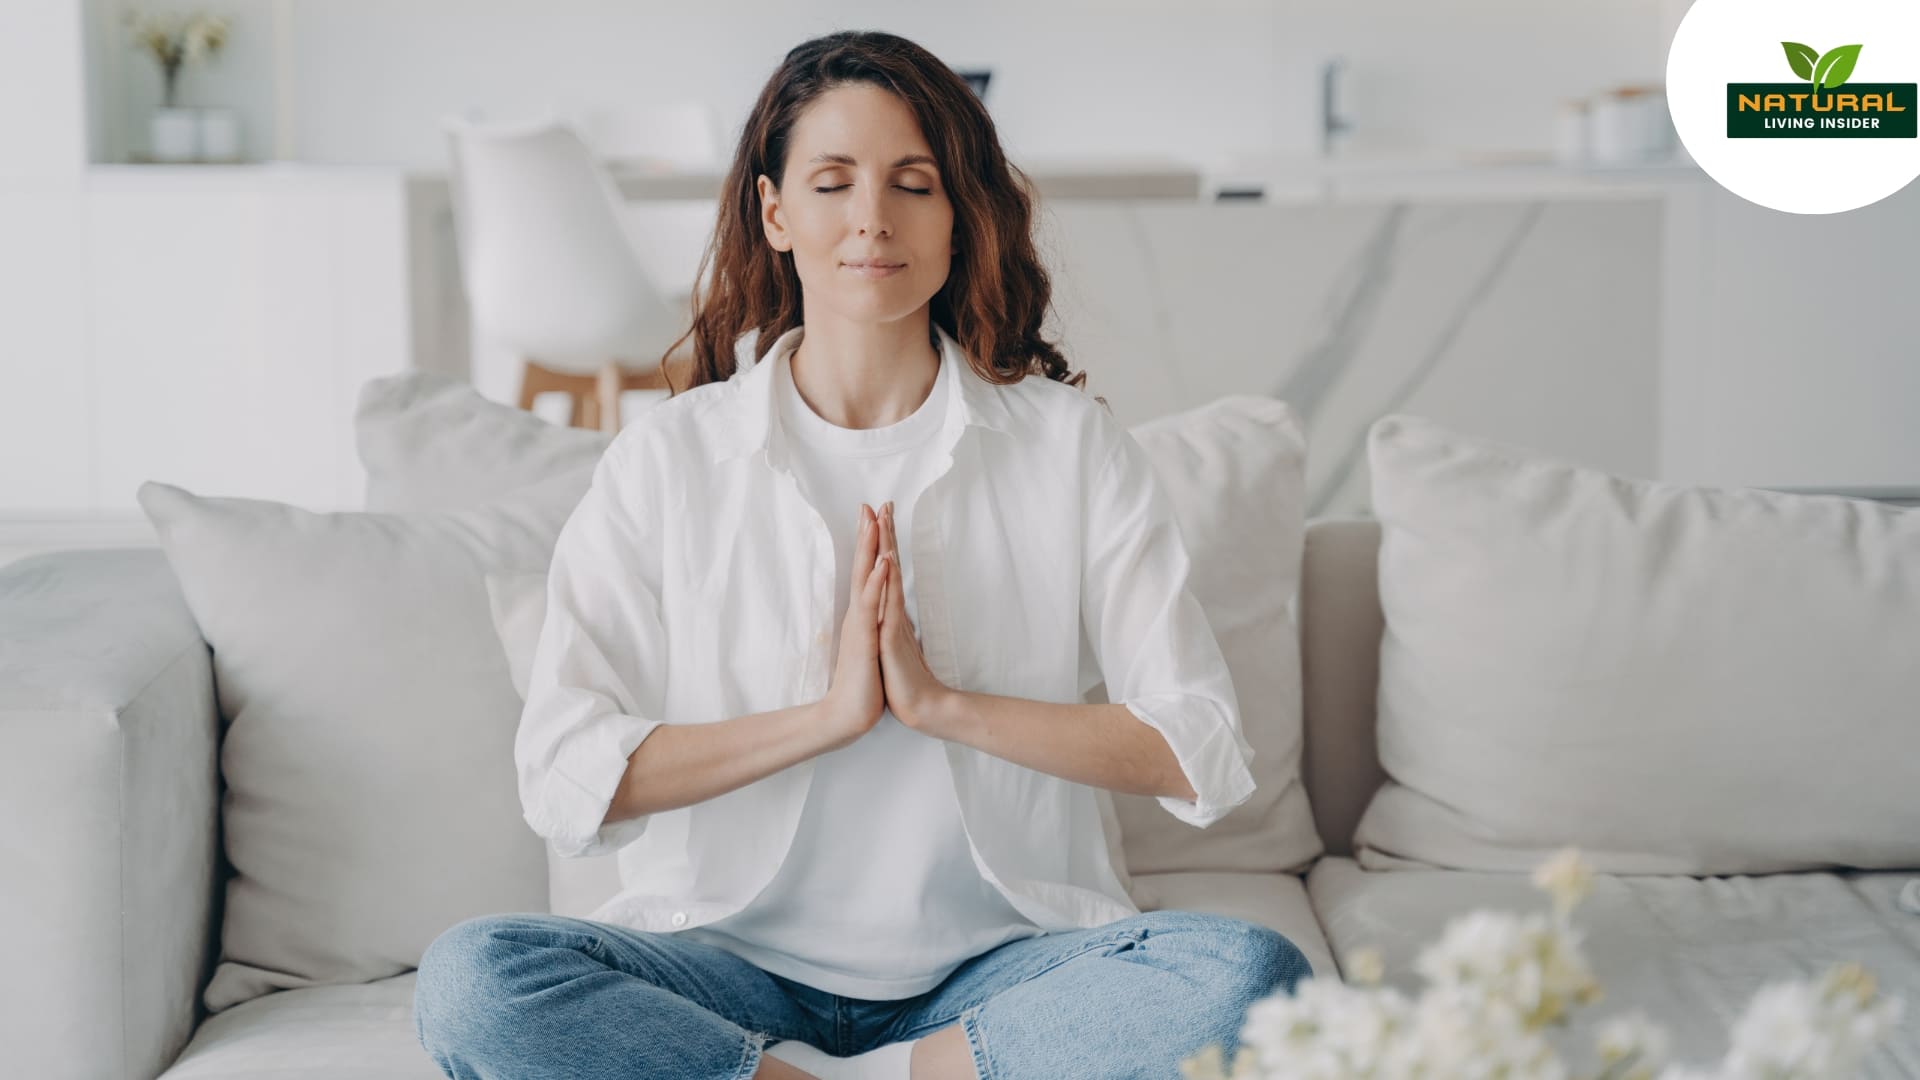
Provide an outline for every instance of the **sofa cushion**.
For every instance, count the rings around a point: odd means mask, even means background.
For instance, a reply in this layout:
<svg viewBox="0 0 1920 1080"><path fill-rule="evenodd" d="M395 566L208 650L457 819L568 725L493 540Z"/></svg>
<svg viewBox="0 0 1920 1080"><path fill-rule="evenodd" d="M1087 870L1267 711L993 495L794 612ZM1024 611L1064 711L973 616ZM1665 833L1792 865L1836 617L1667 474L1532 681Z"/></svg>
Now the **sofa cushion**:
<svg viewBox="0 0 1920 1080"><path fill-rule="evenodd" d="M1152 796L1107 794L1126 851L1120 872L1304 870L1322 849L1300 777L1301 703L1299 646L1291 606L1298 584L1304 522L1305 436L1286 403L1269 398L1233 396L1130 428L1162 477L1192 561L1192 585L1231 669L1258 787L1253 797L1205 830L1195 830L1165 813ZM459 492L471 500L488 498L548 467L572 490L584 491L595 458L580 451L583 435L486 398L452 375L408 372L372 380L361 392L356 423L381 433L358 441L369 476L378 476L392 508L409 509L404 500L431 492ZM1095 668L1086 700L1107 700ZM588 432L603 448L612 436Z"/></svg>
<svg viewBox="0 0 1920 1080"><path fill-rule="evenodd" d="M557 426L530 412L494 403L480 395L467 380L443 373L410 372L366 381L359 391L354 422L356 447L368 477L364 509L382 511L410 511L464 508L479 505L539 481L576 484L575 499L585 495L593 468L611 440L599 431Z"/></svg>
<svg viewBox="0 0 1920 1080"><path fill-rule="evenodd" d="M416 971L359 985L317 987L279 992L241 1004L203 1022L177 1061L159 1080L235 1080L269 1075L297 1080L426 1080L442 1075L417 1041L412 1008ZM1281 931L1303 951L1318 978L1337 978L1328 947L1309 904L1306 890L1299 876L1275 873L1175 873L1144 876L1136 880L1135 901L1145 910L1191 910L1245 919Z"/></svg>
<svg viewBox="0 0 1920 1080"><path fill-rule="evenodd" d="M138 493L212 656L221 716L224 843L235 875L227 886L220 960L204 998L213 1013L276 989L382 978L410 969L439 932L469 916L507 910L539 910L545 898L541 844L522 822L511 766L519 705L491 625L483 576L488 570L544 567L574 499L550 483L479 509L415 514L319 513L264 500L199 496L172 485L148 481Z"/></svg>
<svg viewBox="0 0 1920 1080"><path fill-rule="evenodd" d="M1163 811L1152 796L1114 795L1130 872L1138 874L1183 871L1303 871L1323 850L1301 777L1302 705L1300 646L1292 607L1299 587L1304 525L1306 438L1289 406L1276 399L1239 394L1135 425L1129 429L1157 470L1191 559L1191 585L1229 667L1246 738L1255 752L1250 768L1258 786L1249 800L1206 829L1198 832ZM1103 683L1086 700L1107 701Z"/></svg>
<svg viewBox="0 0 1920 1080"><path fill-rule="evenodd" d="M267 1076L282 1080L442 1080L445 1076L419 1042L412 1012L417 972L410 972L360 985L327 986L283 991L249 1001L207 1019L161 1080L255 1080Z"/></svg>
<svg viewBox="0 0 1920 1080"><path fill-rule="evenodd" d="M1275 872L1175 872L1135 875L1129 889L1130 897L1142 911L1181 910L1228 916L1266 926L1285 935L1303 952L1315 977L1336 979L1340 977L1330 948L1309 899L1303 879L1299 875Z"/></svg>
<svg viewBox="0 0 1920 1080"><path fill-rule="evenodd" d="M1390 778L1369 805L1356 831L1357 857L1368 868L1420 865L1512 871L1529 870L1564 845L1578 846L1600 872L1708 875L1826 869L1920 868L1920 801L1913 797L1914 763L1919 760L1920 511L1838 497L1675 485L1612 475L1401 414L1379 419L1368 432L1374 508L1382 524L1378 585L1385 622L1377 697L1379 758Z"/></svg>
<svg viewBox="0 0 1920 1080"><path fill-rule="evenodd" d="M1816 977L1837 962L1858 961L1877 976L1881 993L1920 1002L1920 916L1897 909L1894 898L1911 873L1850 871L1708 878L1595 874L1593 892L1573 911L1572 922L1604 995L1600 1001L1573 1009L1568 1027L1550 1031L1550 1038L1570 1064L1591 1065L1597 1025L1639 1008L1671 1034L1677 1062L1700 1066L1721 1060L1734 1020L1767 980ZM1524 874L1430 870L1368 871L1348 857L1323 858L1307 876L1308 895L1338 959L1368 945L1381 949L1387 983L1411 994L1425 986L1412 967L1421 949L1438 940L1448 921L1478 908L1526 913L1551 910L1551 899ZM1860 1080L1920 1077L1920 1026L1907 1024L1870 1058Z"/></svg>

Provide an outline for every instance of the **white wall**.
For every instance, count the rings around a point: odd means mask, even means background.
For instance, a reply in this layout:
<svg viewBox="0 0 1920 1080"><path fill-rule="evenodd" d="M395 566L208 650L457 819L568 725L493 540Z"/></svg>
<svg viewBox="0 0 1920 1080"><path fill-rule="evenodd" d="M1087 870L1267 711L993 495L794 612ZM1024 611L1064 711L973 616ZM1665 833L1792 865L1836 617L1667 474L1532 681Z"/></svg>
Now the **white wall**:
<svg viewBox="0 0 1920 1080"><path fill-rule="evenodd" d="M1308 152L1317 144L1317 59L1338 52L1349 59L1345 104L1356 125L1350 151L1546 150L1557 102L1625 81L1660 81L1666 53L1658 0L1383 0L1360 5L1329 0L983 0L847 0L812 4L751 0L717 5L591 0L254 0L228 6L238 15L232 45L215 67L191 72L183 82L188 103L243 107L257 155L273 150L275 76L290 83L295 152L304 161L438 165L443 158L435 126L441 116L474 108L495 112L694 100L711 106L730 135L786 49L813 35L841 28L879 28L912 37L957 67L990 66L996 71L988 99L1007 145L1017 156L1163 154L1210 162L1233 155ZM121 68L99 74L120 108L114 145L139 147L144 115L159 93L153 65L118 42L106 46ZM274 19L289 18L293 53L276 71ZM130 0L88 0L102 12L115 12ZM160 7L195 8L200 0L157 0Z"/></svg>
<svg viewBox="0 0 1920 1080"><path fill-rule="evenodd" d="M1920 267L1920 182L1872 206L1833 215L1796 215L1760 208L1710 184L1674 201L1669 208L1671 252L1662 387L1662 473L1682 482L1786 487L1890 487L1920 491L1920 326L1912 314Z"/></svg>
<svg viewBox="0 0 1920 1080"><path fill-rule="evenodd" d="M0 6L0 41L7 42L7 57L0 69L0 181L71 178L80 173L88 162L86 72L84 60L82 14L74 0L8 0Z"/></svg>

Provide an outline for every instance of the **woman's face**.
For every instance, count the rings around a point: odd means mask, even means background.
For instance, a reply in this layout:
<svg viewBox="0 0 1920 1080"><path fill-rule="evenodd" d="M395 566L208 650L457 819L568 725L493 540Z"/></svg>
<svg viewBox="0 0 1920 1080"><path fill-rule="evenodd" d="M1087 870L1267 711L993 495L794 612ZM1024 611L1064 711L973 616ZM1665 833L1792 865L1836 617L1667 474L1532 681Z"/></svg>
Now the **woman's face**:
<svg viewBox="0 0 1920 1080"><path fill-rule="evenodd" d="M885 322L904 318L926 305L947 280L953 251L953 210L929 147L911 110L889 90L858 82L828 90L802 112L791 131L785 173L777 189L766 175L758 178L764 232L773 248L791 251L806 305L816 312L824 309L855 322ZM857 266L870 260L898 268L876 270Z"/></svg>

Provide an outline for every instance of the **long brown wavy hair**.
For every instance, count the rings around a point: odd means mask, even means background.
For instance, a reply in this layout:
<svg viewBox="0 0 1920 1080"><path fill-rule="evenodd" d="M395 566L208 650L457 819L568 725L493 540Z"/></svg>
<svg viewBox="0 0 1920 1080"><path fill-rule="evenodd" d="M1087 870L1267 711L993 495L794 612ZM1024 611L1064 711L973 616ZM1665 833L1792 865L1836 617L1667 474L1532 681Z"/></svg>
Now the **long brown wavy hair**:
<svg viewBox="0 0 1920 1080"><path fill-rule="evenodd" d="M1082 389L1087 372L1071 374L1060 350L1039 333L1051 299L1051 284L1031 238L1034 196L1028 176L1006 159L989 112L966 82L930 52L905 38L879 31L844 31L813 38L792 49L764 86L747 119L724 184L716 225L699 265L691 326L668 350L661 367L693 338L690 382L672 392L730 378L735 369L735 343L742 334L755 329L760 350L802 322L801 287L790 252L776 251L764 240L756 182L759 175L782 181L792 128L807 106L826 91L850 83L867 83L893 92L913 111L931 148L953 206L955 255L946 281L930 303L932 321L960 343L974 368L986 381L1010 385L1033 373Z"/></svg>

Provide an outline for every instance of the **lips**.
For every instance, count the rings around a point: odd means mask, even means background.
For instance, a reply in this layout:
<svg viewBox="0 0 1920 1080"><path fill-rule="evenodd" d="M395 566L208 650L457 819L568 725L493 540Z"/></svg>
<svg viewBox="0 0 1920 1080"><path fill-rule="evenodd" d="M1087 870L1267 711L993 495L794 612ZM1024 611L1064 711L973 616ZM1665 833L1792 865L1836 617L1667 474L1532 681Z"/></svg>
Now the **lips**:
<svg viewBox="0 0 1920 1080"><path fill-rule="evenodd" d="M888 262L877 260L862 260L842 263L846 267L858 269L892 269L902 267L903 263Z"/></svg>

